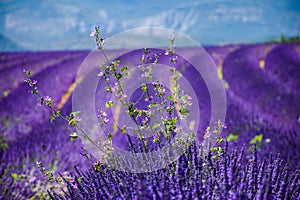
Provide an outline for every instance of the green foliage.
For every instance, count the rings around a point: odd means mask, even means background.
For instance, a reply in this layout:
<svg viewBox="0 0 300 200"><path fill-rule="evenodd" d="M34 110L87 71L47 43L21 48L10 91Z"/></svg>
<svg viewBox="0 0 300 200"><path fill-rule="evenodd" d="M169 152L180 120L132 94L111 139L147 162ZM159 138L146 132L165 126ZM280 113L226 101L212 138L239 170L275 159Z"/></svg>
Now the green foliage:
<svg viewBox="0 0 300 200"><path fill-rule="evenodd" d="M154 107L157 107L158 105L158 103L156 102L154 102L148 105L149 110L150 109Z"/></svg>
<svg viewBox="0 0 300 200"><path fill-rule="evenodd" d="M210 148L210 150L213 154L212 158L217 159L219 162L221 154L223 151L222 145L225 140L226 142L225 138L224 138L220 136L223 128L227 128L226 127L219 119L216 123L216 125L212 131L211 127L207 127L206 132L205 130L204 140L209 140L207 139L211 138L217 142L217 145Z"/></svg>
<svg viewBox="0 0 300 200"><path fill-rule="evenodd" d="M157 128L161 126L159 125L161 124L157 123L153 125L152 129L156 129Z"/></svg>
<svg viewBox="0 0 300 200"><path fill-rule="evenodd" d="M114 104L114 102L112 101L107 101L105 106L107 107L105 108L109 108L113 106Z"/></svg>
<svg viewBox="0 0 300 200"><path fill-rule="evenodd" d="M71 111L70 116L76 117L77 115L78 117L81 112L82 111L80 111L74 111L76 112L72 112Z"/></svg>
<svg viewBox="0 0 300 200"><path fill-rule="evenodd" d="M8 144L5 138L1 136L0 139L0 147L3 151L4 150L8 148Z"/></svg>
<svg viewBox="0 0 300 200"><path fill-rule="evenodd" d="M257 135L253 138L251 139L250 144L254 144L261 143L263 138L263 134L258 134L260 135Z"/></svg>
<svg viewBox="0 0 300 200"><path fill-rule="evenodd" d="M238 139L238 135L231 133L233 134L228 135L226 139L228 142L237 140Z"/></svg>
<svg viewBox="0 0 300 200"><path fill-rule="evenodd" d="M171 44L165 52L173 66L169 68L172 73L171 80L171 95L166 96L166 91L164 86L160 84L160 80L154 80L153 72L161 55L151 54L151 49L143 48L142 65L138 68L144 73L141 75L145 82L139 86L143 92L139 99L135 102L128 101L127 97L124 91L125 82L123 80L124 76L129 76L128 67L124 65L118 60L110 61L103 50L105 42L104 38L99 36L99 27L95 27L95 31L90 35L94 37L98 48L103 54L106 61L101 64L99 68L100 72L96 74L106 82L105 90L115 97L118 102L110 101L104 102L107 110L117 103L125 108L126 112L132 119L135 123L136 127L129 127L123 126L120 130L120 132L127 135L129 129L138 134L138 137L142 143L144 152L148 151L147 147L148 141L142 133L142 131L153 131L155 135L154 141L161 145L160 136L164 134L165 138L169 140L176 134L180 135L182 130L178 128L179 120L186 120L190 112L189 107L191 104L191 97L185 94L178 82L182 78L182 74L176 70L177 56L175 55L174 36L169 38ZM54 101L48 96L45 97L40 95L37 86L37 81L30 79L31 71L24 71L27 77L25 80L32 89L32 94L36 94L41 104L49 108L52 114L49 121L52 122L58 117L64 119L70 125L76 127L79 132L74 132L69 135L71 142L79 137L88 140L99 149L99 159L94 168L98 170L101 165L106 163L113 150L112 143L112 133L110 133L109 120L104 110L99 112L100 121L100 125L105 127L106 132L106 139L97 142L93 141L83 129L79 126L80 118L79 119L80 111L72 112L69 115L63 116L60 111L53 107ZM52 182L55 178L52 171L48 171L38 162L37 164L41 171ZM195 133L190 129L194 129L195 123L190 121L187 133L191 140L195 140ZM148 103L147 108L143 109L138 109L136 105L141 99ZM149 86L150 82L154 87L156 98L150 95ZM82 154L90 160L90 156L85 148ZM187 145L184 139L177 138L179 143L183 143ZM134 149L129 136L128 138L130 148ZM142 125L138 125L140 120L142 120ZM114 132L116 127L112 127ZM177 117L173 116L180 115Z"/></svg>
<svg viewBox="0 0 300 200"><path fill-rule="evenodd" d="M188 116L190 111L189 110L185 108L181 108L179 111L182 116Z"/></svg>
<svg viewBox="0 0 300 200"><path fill-rule="evenodd" d="M53 115L51 115L50 117L50 121L51 123L57 118Z"/></svg>
<svg viewBox="0 0 300 200"><path fill-rule="evenodd" d="M124 125L121 129L121 133L126 133L127 131L127 127Z"/></svg>
<svg viewBox="0 0 300 200"><path fill-rule="evenodd" d="M283 35L281 35L280 38L279 42L280 41L282 43L295 43L300 42L300 37L298 36L290 37L286 37Z"/></svg>

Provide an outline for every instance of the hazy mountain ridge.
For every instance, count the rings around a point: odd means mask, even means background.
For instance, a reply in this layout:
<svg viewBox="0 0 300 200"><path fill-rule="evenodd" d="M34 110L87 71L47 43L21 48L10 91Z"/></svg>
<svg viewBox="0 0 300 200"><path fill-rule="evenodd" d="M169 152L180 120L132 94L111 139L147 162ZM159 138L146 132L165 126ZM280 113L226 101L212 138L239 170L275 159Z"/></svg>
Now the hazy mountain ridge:
<svg viewBox="0 0 300 200"><path fill-rule="evenodd" d="M1 33L0 36L0 51L17 51L22 50L24 49L20 46L19 46L12 41L8 38L4 36Z"/></svg>
<svg viewBox="0 0 300 200"><path fill-rule="evenodd" d="M30 1L19 2L17 1L6 1L0 5L4 8L0 15L0 25L1 29L0 33L7 37L11 41L28 50L82 49L90 49L94 47L93 42L89 35L95 25L100 25L105 36L109 37L113 35L133 28L150 27L162 27L176 30L184 33L193 38L202 44L247 43L278 39L282 33L287 36L300 35L300 23L299 4L293 4L293 1L281 1L273 2L269 1L261 2L255 2L247 0L242 2L228 1L221 0L212 2L210 1L198 1L194 0L184 4L180 1L175 1L171 3L163 1L154 1L150 4L146 4L135 0L100 2L95 0L90 1L89 4L81 2L73 2L68 0L63 3L56 0L50 0L37 3ZM6 50L19 50L18 47L8 45ZM1 45L6 44L5 40L1 38ZM132 38L137 39L138 35Z"/></svg>

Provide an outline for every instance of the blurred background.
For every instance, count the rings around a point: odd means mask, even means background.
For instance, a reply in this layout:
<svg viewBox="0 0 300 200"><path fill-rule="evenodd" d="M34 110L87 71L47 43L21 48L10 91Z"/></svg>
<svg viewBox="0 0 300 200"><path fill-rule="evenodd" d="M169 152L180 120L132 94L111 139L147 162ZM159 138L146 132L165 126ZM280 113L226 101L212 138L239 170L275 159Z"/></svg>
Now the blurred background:
<svg viewBox="0 0 300 200"><path fill-rule="evenodd" d="M0 0L0 51L27 51L81 49L92 49L95 45L89 35L95 25L101 26L104 36L108 37L129 29L143 27L161 27L173 29L186 34L194 39L202 45L215 45L241 43L253 43L278 40L283 37L292 37L300 35L300 0L265 0L261 1L245 0L237 1L227 0L192 0L184 2L180 0L166 1L154 0L150 2L135 0L116 0L104 1L98 0L80 1L66 0L62 1L58 0L29 0L25 1L13 0ZM133 44L137 37L128 38Z"/></svg>

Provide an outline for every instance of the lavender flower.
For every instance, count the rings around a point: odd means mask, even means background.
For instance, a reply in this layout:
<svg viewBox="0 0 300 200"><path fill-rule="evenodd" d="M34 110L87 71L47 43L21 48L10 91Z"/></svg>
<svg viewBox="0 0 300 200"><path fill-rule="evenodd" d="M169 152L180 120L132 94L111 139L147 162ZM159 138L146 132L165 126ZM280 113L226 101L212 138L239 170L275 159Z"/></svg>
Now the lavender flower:
<svg viewBox="0 0 300 200"><path fill-rule="evenodd" d="M237 165L237 156L236 151L229 152L225 146L219 160L212 159L210 151L204 156L198 153L202 148L194 143L190 147L187 153L181 156L177 162L170 165L168 168L149 173L133 174L127 173L104 167L98 173L91 169L85 173L78 171L75 180L82 177L81 181L75 181L76 187L72 184L68 183L68 190L63 196L52 192L50 194L52 199L72 199L76 193L77 198L92 199L99 197L117 199L151 199L155 198L164 199L171 199L175 198L188 199L243 199L247 198L256 199L272 199L277 198L284 199L295 198L299 197L300 193L295 187L295 180L300 178L299 170L292 172L283 168L282 173L278 175L279 186L277 191L272 192L268 189L273 187L272 182L267 181L272 176L268 170L273 169L277 165L283 167L279 158L274 162L269 159L268 168L261 168L259 181L254 177L258 177L257 166L264 165L265 161L261 162L257 160L255 147L252 156L252 160L241 164ZM294 184L285 184L289 182Z"/></svg>

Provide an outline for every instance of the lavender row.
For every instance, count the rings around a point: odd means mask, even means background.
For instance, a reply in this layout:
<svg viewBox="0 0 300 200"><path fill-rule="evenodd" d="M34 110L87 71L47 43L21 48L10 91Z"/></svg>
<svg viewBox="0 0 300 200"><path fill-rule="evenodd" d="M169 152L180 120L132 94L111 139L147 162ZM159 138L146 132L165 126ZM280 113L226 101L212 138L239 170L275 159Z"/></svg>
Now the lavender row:
<svg viewBox="0 0 300 200"><path fill-rule="evenodd" d="M298 119L300 111L299 102L299 97L295 94L287 93L285 89L281 86L268 79L262 69L259 68L258 59L255 54L261 49L242 48L231 54L225 59L223 68L224 78L229 84L230 88L228 92L237 97L242 105L249 112L260 115L265 120L270 121L276 121L275 125L282 126L299 126Z"/></svg>
<svg viewBox="0 0 300 200"><path fill-rule="evenodd" d="M41 106L38 106L39 102L38 102L36 97L27 93L30 89L26 83L23 83L11 93L8 97L3 99L0 103L0 110L2 111L0 115L0 121L5 125L0 128L5 137L14 138L21 137L25 134L27 134L36 126L41 123L45 120L49 118L49 111ZM33 79L38 81L38 85L40 93L43 97L47 95L54 99L57 106L63 95L68 89L75 80L76 72L79 67L83 57L78 57L80 58L71 59L61 63L54 65L43 70L37 74L33 76Z"/></svg>
<svg viewBox="0 0 300 200"><path fill-rule="evenodd" d="M41 62L45 59L51 59L56 58L60 56L65 56L70 54L74 54L74 52L68 51L54 51L52 52L21 52L11 53L0 53L0 61L1 65L0 70L1 71L5 69L17 66L22 66L27 65L27 63Z"/></svg>
<svg viewBox="0 0 300 200"><path fill-rule="evenodd" d="M278 82L285 88L287 92L292 93L296 93L299 97L300 95L300 55L299 57L300 52L299 47L300 49L300 45L281 45L276 48L272 49L272 51L270 51L266 57L265 64L265 70L269 73L273 75L273 77L274 81ZM298 52L297 50L298 47Z"/></svg>
<svg viewBox="0 0 300 200"><path fill-rule="evenodd" d="M171 164L168 168L149 173L133 174L103 167L97 170L91 169L85 173L78 170L75 180L68 184L67 190L64 195L59 195L54 192L50 193L52 199L153 199L296 199L300 197L300 191L298 187L300 175L299 170L290 171L279 157L275 159L270 156L258 161L256 150L254 149L250 157L245 157L242 150L239 154L236 150L230 152L225 146L219 158L209 151L205 156L200 156L199 151L199 146L194 144L189 148L188 152L184 155L175 163Z"/></svg>
<svg viewBox="0 0 300 200"><path fill-rule="evenodd" d="M237 138L228 142L230 148L241 147L245 145L249 145L255 136L261 135L261 140L255 142L259 148L258 149L258 153L262 156L266 156L271 154L275 155L279 152L284 160L290 160L289 167L294 168L299 164L300 158L300 154L298 145L300 142L300 133L296 127L290 127L289 129L281 127L281 128L274 126L274 122L263 121L260 115L251 115L231 97L226 98L228 101L226 121L227 129L223 130L223 137L228 137L226 136L233 135L237 137Z"/></svg>
<svg viewBox="0 0 300 200"><path fill-rule="evenodd" d="M54 53L54 55L48 53L41 57L38 53L32 55L28 55L23 64L19 63L15 65L8 68L3 69L0 74L0 78L1 82L0 87L0 95L1 93L0 101L3 97L7 97L11 91L18 87L19 84L23 82L24 77L23 68L30 68L33 75L47 68L51 68L53 66L61 64L61 65L68 64L68 62L73 61L75 65L80 65L84 59L87 53L85 52L72 52L70 53L64 53L60 54ZM31 60L30 57L36 58Z"/></svg>
<svg viewBox="0 0 300 200"><path fill-rule="evenodd" d="M76 130L67 125L67 122L60 119L58 119L52 123L46 121L37 128L36 128L24 137L14 141L6 141L6 146L4 149L0 149L0 156L1 163L0 167L1 175L0 177L1 181L0 197L6 199L23 199L38 198L42 196L47 196L47 190L50 189L57 191L61 190L63 186L62 184L53 184L54 181L48 181L46 176L45 178L36 163L43 163L45 168L53 173L54 177L58 177L59 174L67 176L71 174L74 170L73 166L77 166L84 170L91 166L88 160L81 156L82 148L81 140L70 141L69 135ZM71 102L70 100L62 111L63 114L71 112Z"/></svg>

